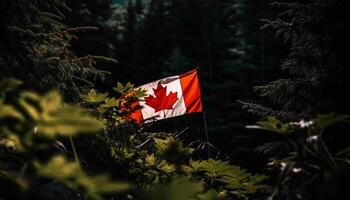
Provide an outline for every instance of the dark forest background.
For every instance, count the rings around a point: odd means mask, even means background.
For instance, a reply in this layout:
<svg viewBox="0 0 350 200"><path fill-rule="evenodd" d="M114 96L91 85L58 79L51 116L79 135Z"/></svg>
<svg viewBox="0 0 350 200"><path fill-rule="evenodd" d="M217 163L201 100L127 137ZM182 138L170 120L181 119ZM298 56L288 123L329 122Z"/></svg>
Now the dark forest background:
<svg viewBox="0 0 350 200"><path fill-rule="evenodd" d="M247 0L37 0L30 1L2 0L0 7L0 199L171 199L183 200L191 197L202 200L229 199L338 199L345 194L350 182L349 164L350 150L348 137L350 106L349 52L350 42L350 2L346 0L275 1ZM142 92L128 93L135 90L129 81L137 86L165 77L182 73L198 67L204 112L159 121L141 126L127 120L132 110L131 103L143 96ZM100 133L95 135L79 135L88 131ZM183 197L178 197L177 191L187 191ZM209 139L205 137L205 121L207 124ZM190 182L182 182L181 177L190 177ZM94 176L105 172L110 175L103 177ZM38 161L48 161L46 166ZM59 92L47 92L54 88Z"/></svg>
<svg viewBox="0 0 350 200"><path fill-rule="evenodd" d="M101 64L100 68L112 73L103 83L97 85L98 89L104 91L114 85L116 81L130 82L140 85L163 77L182 73L194 68L199 67L200 78L203 96L203 103L207 118L209 137L209 142L217 148L214 152L229 156L236 161L248 166L260 159L253 151L263 138L253 131L245 129L245 125L253 123L259 118L242 109L242 105L237 100L259 103L264 101L254 92L253 87L257 85L262 85L276 79L283 73L279 70L282 62L288 51L281 38L277 38L272 30L261 30L262 23L259 19L275 17L282 9L275 7L271 7L268 1L186 1L144 1L140 0L116 2L107 1L81 1L67 2L73 11L67 20L71 26L83 26L92 25L100 28L96 31L79 35L79 40L73 42L72 48L80 55L90 54L108 56L117 59L118 63L113 65ZM190 140L194 138L204 138L204 125L202 113L163 121L154 125L150 130L180 131L188 127L187 134Z"/></svg>

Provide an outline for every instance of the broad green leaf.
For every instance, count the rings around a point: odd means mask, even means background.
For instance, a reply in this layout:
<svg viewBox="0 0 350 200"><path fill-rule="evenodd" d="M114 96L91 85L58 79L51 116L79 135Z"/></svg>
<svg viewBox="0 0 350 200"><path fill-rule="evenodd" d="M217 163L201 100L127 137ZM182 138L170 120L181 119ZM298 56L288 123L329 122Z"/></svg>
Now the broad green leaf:
<svg viewBox="0 0 350 200"><path fill-rule="evenodd" d="M23 82L17 79L11 78L7 78L9 79L2 80L0 83L0 95L1 95L16 88L23 83Z"/></svg>
<svg viewBox="0 0 350 200"><path fill-rule="evenodd" d="M105 102L106 98L108 97L108 93L99 93L95 91L97 90L92 89L87 93L89 94L83 95L82 94L82 99L85 101L89 103L96 104L100 103Z"/></svg>
<svg viewBox="0 0 350 200"><path fill-rule="evenodd" d="M104 103L99 106L103 107L108 108L114 107L116 107L120 104L119 103L120 100L113 98L106 98Z"/></svg>
<svg viewBox="0 0 350 200"><path fill-rule="evenodd" d="M336 123L346 121L348 120L348 116L346 115L336 115L335 113L331 113L331 114L320 115L316 115L318 116L312 120L316 125L317 126L323 129L325 129L330 126Z"/></svg>
<svg viewBox="0 0 350 200"><path fill-rule="evenodd" d="M24 117L21 112L18 111L14 106L10 105L3 105L0 109L1 110L0 113L3 113L0 116L0 118L13 118L19 120L24 120Z"/></svg>
<svg viewBox="0 0 350 200"><path fill-rule="evenodd" d="M113 87L113 91L114 90L117 92L121 94L124 93L124 88L123 83L122 85L119 81L117 84L117 87Z"/></svg>
<svg viewBox="0 0 350 200"><path fill-rule="evenodd" d="M258 124L264 129L274 132L284 134L288 134L291 129L291 127L290 123L284 123L274 117L266 117L268 118L264 121L260 121L256 124Z"/></svg>
<svg viewBox="0 0 350 200"><path fill-rule="evenodd" d="M54 178L61 181L66 184L73 189L81 189L84 191L84 195L89 199L101 200L103 194L113 193L117 193L122 192L131 188L130 184L122 182L115 182L111 180L108 176L103 175L93 176L89 176L83 172L77 164L73 161L69 161L61 155L57 155L50 159L46 164L42 164L36 161L33 163L40 176Z"/></svg>
<svg viewBox="0 0 350 200"><path fill-rule="evenodd" d="M40 175L45 176L52 177L63 180L68 179L77 175L80 171L79 167L75 162L67 161L66 158L60 155L58 155L51 158L51 159L48 163L43 165L36 161L33 163Z"/></svg>
<svg viewBox="0 0 350 200"><path fill-rule="evenodd" d="M153 155L155 154L150 154L152 155L147 155L145 159L145 164L149 166L154 166L155 165L157 160L155 156Z"/></svg>
<svg viewBox="0 0 350 200"><path fill-rule="evenodd" d="M85 110L78 106L71 105L67 105L62 107L61 109L56 112L52 113L47 117L43 118L38 122L37 127L38 133L51 137L55 137L57 135L74 135L78 133L92 133L97 131L102 128L102 123L95 118L89 115Z"/></svg>
<svg viewBox="0 0 350 200"><path fill-rule="evenodd" d="M49 113L57 111L62 105L62 98L60 94L56 91L51 91L49 92L41 98L40 103L40 105L44 113L45 114L49 114Z"/></svg>
<svg viewBox="0 0 350 200"><path fill-rule="evenodd" d="M114 90L119 93L122 94L127 92L134 88L134 85L129 82L124 86L122 83L118 82L117 85L117 87L113 87L113 91Z"/></svg>
<svg viewBox="0 0 350 200"><path fill-rule="evenodd" d="M119 106L120 99L119 101L119 99L111 98L106 98L103 104L102 104L98 106L97 111L102 114L106 112L112 108Z"/></svg>
<svg viewBox="0 0 350 200"><path fill-rule="evenodd" d="M183 143L179 140L175 139L174 137L170 136L165 139L161 139L155 138L154 139L155 146L159 155L168 162L171 163L175 163L180 164L183 159L192 154L193 150L194 149L183 147Z"/></svg>
<svg viewBox="0 0 350 200"><path fill-rule="evenodd" d="M165 162L167 161L162 160L160 164L160 170L164 171L162 172L169 174L167 173L171 173L175 172L176 168L175 165Z"/></svg>
<svg viewBox="0 0 350 200"><path fill-rule="evenodd" d="M133 88L134 88L134 84L132 84L129 82L125 85L124 92L129 90Z"/></svg>
<svg viewBox="0 0 350 200"><path fill-rule="evenodd" d="M36 121L40 119L40 111L38 109L37 105L34 105L32 101L28 101L28 99L22 98L21 97L18 101L19 105L23 110L28 117L30 117L30 120Z"/></svg>
<svg viewBox="0 0 350 200"><path fill-rule="evenodd" d="M147 94L146 95L146 90L140 89L136 89L135 88L134 93L135 98L139 99L146 96Z"/></svg>
<svg viewBox="0 0 350 200"><path fill-rule="evenodd" d="M193 169L193 173L201 173L209 177L212 181L216 181L223 184L226 189L232 191L239 191L238 195L242 196L256 192L257 190L265 188L266 186L260 183L266 179L266 177L262 175L253 175L249 173L237 166L230 165L228 161L224 161L210 159L206 161L190 161L190 165Z"/></svg>

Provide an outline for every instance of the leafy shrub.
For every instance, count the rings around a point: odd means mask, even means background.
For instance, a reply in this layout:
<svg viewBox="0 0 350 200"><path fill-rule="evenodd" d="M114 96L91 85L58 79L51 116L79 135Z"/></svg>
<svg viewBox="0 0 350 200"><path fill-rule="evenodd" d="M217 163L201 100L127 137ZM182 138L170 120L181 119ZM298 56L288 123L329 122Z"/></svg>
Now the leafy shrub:
<svg viewBox="0 0 350 200"><path fill-rule="evenodd" d="M179 199L189 199L189 197L197 199L246 199L259 190L268 187L261 183L267 178L262 175L253 175L249 173L237 166L230 165L228 161L224 161L211 159L207 160L195 160L193 154L196 150L186 146L177 134L165 133L151 133L145 131L150 124L139 125L129 120L132 112L139 108L136 106L136 101L145 95L144 91L135 89L133 85L129 83L125 85L118 83L117 87L113 89L119 94L119 98L112 97L107 93L100 93L94 90L90 90L87 94L82 96L84 106L90 109L90 111L102 121L104 121L104 134L97 135L92 140L99 140L99 146L104 148L97 154L104 154L108 151L113 162L112 166L126 173L122 175L135 182L142 194L140 199L147 198L164 199L164 195L173 200L175 196ZM193 189L193 193L182 187L180 191L174 192L171 188L178 187L179 180ZM181 191L189 195L180 196Z"/></svg>
<svg viewBox="0 0 350 200"><path fill-rule="evenodd" d="M338 199L347 192L341 185L349 181L349 176L346 174L349 169L349 154L350 146L341 149L336 151L331 151L326 142L324 133L328 127L340 122L346 122L349 118L344 115L337 115L333 113L325 115L318 115L310 120L306 121L302 120L298 122L291 122L285 123L273 117L269 117L264 121L258 122L260 128L280 135L285 139L277 143L286 143L283 153L275 151L282 148L265 148L273 146L274 143L270 143L264 146L258 148L258 150L269 154L270 160L268 164L269 168L278 172L278 177L275 188L270 198L275 199ZM324 192L320 193L321 189Z"/></svg>
<svg viewBox="0 0 350 200"><path fill-rule="evenodd" d="M130 114L138 108L135 103L140 97L144 96L144 91L134 89L133 85L129 83L125 85L119 84L114 89L121 94L118 98L110 97L108 93L101 93L91 90L86 95L82 95L83 101L80 105L63 103L61 96L57 91L51 91L43 95L28 91L14 89L22 83L14 79L9 79L0 83L0 162L0 183L5 190L1 190L0 197L6 199L99 199L108 198L107 194L114 194L113 198L160 199L201 199L246 199L261 189L266 188L262 183L266 177L262 175L253 175L237 166L230 165L228 161L214 160L195 160L193 154L195 150L184 145L177 135L165 133L146 133L144 127L130 121ZM85 157L79 156L79 152L88 152L80 143L90 144L98 143L101 148L94 148L94 152ZM105 163L99 163L93 160L94 154L104 159L113 167L105 170L101 166ZM69 155L58 151L66 152L67 147L63 144L69 139L74 156L74 161ZM112 180L112 176L121 180L129 180L117 182ZM128 182L133 182L136 188L131 191L132 185ZM103 175L95 175L99 171L104 171ZM129 194L123 193L129 189ZM74 144L72 137L76 137ZM111 176L106 175L106 170Z"/></svg>
<svg viewBox="0 0 350 200"><path fill-rule="evenodd" d="M0 198L11 199L49 199L59 194L51 194L46 190L46 196L40 196L40 188L51 187L48 185L58 182L62 183L64 189L62 194L70 192L69 188L76 190L88 199L102 199L103 194L119 192L127 189L131 186L126 183L112 181L107 175L98 175L92 176L85 173L81 168L77 156L75 162L70 160L64 155L53 151L58 139L75 136L82 134L92 134L102 129L103 126L101 122L89 114L86 109L74 104L63 104L60 93L53 91L40 95L34 92L24 91L18 92L12 90L22 83L14 79L8 79L0 82L0 183L2 188L0 194Z"/></svg>

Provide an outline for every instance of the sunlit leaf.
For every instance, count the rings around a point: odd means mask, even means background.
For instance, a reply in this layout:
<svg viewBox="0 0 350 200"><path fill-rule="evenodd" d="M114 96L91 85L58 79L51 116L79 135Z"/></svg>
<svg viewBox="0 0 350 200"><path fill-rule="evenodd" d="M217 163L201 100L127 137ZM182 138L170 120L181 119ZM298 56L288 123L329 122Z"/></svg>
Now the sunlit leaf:
<svg viewBox="0 0 350 200"><path fill-rule="evenodd" d="M79 133L92 133L97 131L102 128L102 123L93 117L89 115L86 111L78 106L71 105L67 105L62 107L59 111L52 113L46 118L42 118L37 125L38 133L43 134L50 137L54 137L56 135L73 135Z"/></svg>
<svg viewBox="0 0 350 200"><path fill-rule="evenodd" d="M170 163L180 163L182 159L192 154L193 150L194 149L183 147L183 143L175 138L171 136L164 139L162 139L154 138L154 142L157 150L157 153L164 159Z"/></svg>
<svg viewBox="0 0 350 200"><path fill-rule="evenodd" d="M317 126L323 129L324 129L336 123L346 121L348 120L348 116L346 115L337 115L334 113L330 113L332 114L319 115L314 119L312 120L316 125Z"/></svg>
<svg viewBox="0 0 350 200"><path fill-rule="evenodd" d="M146 90L140 89L136 89L135 88L134 93L135 98L138 98L139 99L146 96L147 94L146 95Z"/></svg>
<svg viewBox="0 0 350 200"><path fill-rule="evenodd" d="M176 168L175 165L168 163L167 162L163 160L159 165L160 166L160 170L161 170L166 173L170 173L175 172Z"/></svg>
<svg viewBox="0 0 350 200"><path fill-rule="evenodd" d="M95 91L97 90L92 89L87 93L89 94L83 95L82 96L83 101L94 104L96 104L100 103L105 102L106 98L108 97L108 93L100 93Z"/></svg>
<svg viewBox="0 0 350 200"><path fill-rule="evenodd" d="M1 114L0 115L0 117L7 118L13 118L19 120L24 120L24 117L21 112L18 111L14 106L10 105L3 105L0 109L0 113L3 113Z"/></svg>
<svg viewBox="0 0 350 200"><path fill-rule="evenodd" d="M11 78L7 78L9 79L2 80L0 83L0 95L12 90L16 88L23 83L23 82L17 79Z"/></svg>
<svg viewBox="0 0 350 200"><path fill-rule="evenodd" d="M117 87L113 87L113 91L114 90L119 93L121 94L125 93L134 88L134 85L129 82L124 86L122 83L118 82L117 85Z"/></svg>
<svg viewBox="0 0 350 200"><path fill-rule="evenodd" d="M18 101L18 102L20 106L23 110L26 115L26 116L31 117L28 119L35 121L40 119L40 111L38 111L38 108L31 102L24 98L20 98Z"/></svg>
<svg viewBox="0 0 350 200"><path fill-rule="evenodd" d="M237 166L230 165L228 161L223 161L210 159L206 161L191 161L190 165L193 169L193 173L202 173L208 177L213 181L221 182L227 190L239 192L237 195L242 196L256 192L256 191L267 187L260 182L264 181L267 177L263 175L253 175L249 173Z"/></svg>
<svg viewBox="0 0 350 200"><path fill-rule="evenodd" d="M150 166L154 166L156 163L156 156L155 158L154 154L150 154L152 155L147 155L145 159L146 165Z"/></svg>
<svg viewBox="0 0 350 200"><path fill-rule="evenodd" d="M123 83L122 85L119 81L117 84L117 87L113 87L113 91L114 90L119 93L122 94L124 92L124 88Z"/></svg>
<svg viewBox="0 0 350 200"><path fill-rule="evenodd" d="M40 103L41 107L43 110L45 114L49 114L50 112L54 112L58 110L62 105L62 98L60 94L56 91L51 91L49 92L41 98Z"/></svg>
<svg viewBox="0 0 350 200"><path fill-rule="evenodd" d="M63 182L73 189L83 190L85 195L89 199L93 199L98 200L102 199L102 195L110 193L115 193L122 192L126 190L131 188L130 184L122 182L117 182L111 181L109 177L104 175L93 176L89 176L84 173L77 164L77 162L69 161L61 155L57 155L52 158L46 164L42 164L36 161L34 163L35 168L38 170L40 176L54 178Z"/></svg>
<svg viewBox="0 0 350 200"><path fill-rule="evenodd" d="M257 122L263 129L271 131L276 133L287 134L288 134L291 129L291 127L290 123L284 123L274 117L266 117L268 118L264 121L261 121Z"/></svg>

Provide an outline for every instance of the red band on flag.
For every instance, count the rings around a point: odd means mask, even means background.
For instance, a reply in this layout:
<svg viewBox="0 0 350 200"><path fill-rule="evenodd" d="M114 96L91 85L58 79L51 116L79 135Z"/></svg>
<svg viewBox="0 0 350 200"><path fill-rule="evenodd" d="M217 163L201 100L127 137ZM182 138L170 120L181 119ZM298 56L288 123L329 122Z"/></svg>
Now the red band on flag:
<svg viewBox="0 0 350 200"><path fill-rule="evenodd" d="M187 113L198 112L202 112L201 94L200 89L199 83L197 75L197 71L196 69L180 75L180 80L184 99L186 107L186 111Z"/></svg>

